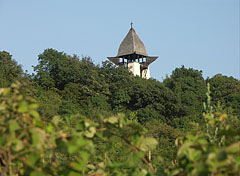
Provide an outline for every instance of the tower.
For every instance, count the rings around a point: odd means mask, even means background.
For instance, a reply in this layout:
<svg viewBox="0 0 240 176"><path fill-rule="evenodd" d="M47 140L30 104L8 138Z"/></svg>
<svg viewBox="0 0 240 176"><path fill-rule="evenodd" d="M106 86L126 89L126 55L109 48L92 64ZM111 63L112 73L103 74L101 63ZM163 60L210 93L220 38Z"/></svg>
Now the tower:
<svg viewBox="0 0 240 176"><path fill-rule="evenodd" d="M143 78L149 79L150 78L150 74L149 65L157 59L159 57L152 56L148 56L146 49L143 42L141 40L134 29L133 30L132 23L131 22L131 27L128 33L122 41L118 50L118 53L116 57L108 57L108 59L118 66L122 65L129 70L136 76L137 75Z"/></svg>

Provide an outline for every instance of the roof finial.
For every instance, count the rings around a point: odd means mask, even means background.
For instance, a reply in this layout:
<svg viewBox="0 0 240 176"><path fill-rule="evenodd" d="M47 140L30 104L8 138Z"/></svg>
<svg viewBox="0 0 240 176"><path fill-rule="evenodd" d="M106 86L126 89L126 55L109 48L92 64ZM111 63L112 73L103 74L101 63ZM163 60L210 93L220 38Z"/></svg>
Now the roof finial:
<svg viewBox="0 0 240 176"><path fill-rule="evenodd" d="M132 28L133 22L129 23L131 24L131 30Z"/></svg>

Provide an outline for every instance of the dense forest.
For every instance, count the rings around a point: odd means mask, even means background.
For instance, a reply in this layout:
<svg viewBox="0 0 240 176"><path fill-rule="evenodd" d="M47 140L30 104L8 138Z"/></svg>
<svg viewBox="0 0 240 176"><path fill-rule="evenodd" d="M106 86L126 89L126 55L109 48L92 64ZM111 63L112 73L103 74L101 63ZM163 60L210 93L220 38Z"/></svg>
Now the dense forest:
<svg viewBox="0 0 240 176"><path fill-rule="evenodd" d="M240 175L240 81L234 78L218 74L210 78L204 79L201 71L182 66L176 69L161 82L154 79L145 79L135 76L125 68L115 66L107 60L100 65L95 65L89 57L80 58L76 55L71 55L52 49L47 49L38 56L38 64L34 67L34 73L30 74L23 71L21 66L12 58L11 54L5 51L0 51L0 169L1 175L29 175L33 176L54 175L84 176L131 175L141 176L154 175L212 175Z"/></svg>

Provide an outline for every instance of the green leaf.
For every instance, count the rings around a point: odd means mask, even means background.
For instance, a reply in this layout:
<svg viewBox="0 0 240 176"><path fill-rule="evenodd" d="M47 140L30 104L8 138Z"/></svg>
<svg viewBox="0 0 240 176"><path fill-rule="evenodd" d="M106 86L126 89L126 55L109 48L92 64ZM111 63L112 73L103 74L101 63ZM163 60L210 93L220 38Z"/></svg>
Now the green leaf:
<svg viewBox="0 0 240 176"><path fill-rule="evenodd" d="M23 102L20 102L18 110L18 112L23 113L27 112L28 110L28 103L25 101L21 101Z"/></svg>
<svg viewBox="0 0 240 176"><path fill-rule="evenodd" d="M17 98L18 101L21 101L23 99L23 95L19 95Z"/></svg>
<svg viewBox="0 0 240 176"><path fill-rule="evenodd" d="M77 172L72 171L67 175L70 176L84 176L80 173L77 173Z"/></svg>
<svg viewBox="0 0 240 176"><path fill-rule="evenodd" d="M140 149L141 150L146 152L147 151L155 149L155 147L156 147L158 143L157 140L151 137L147 137L143 139L139 147Z"/></svg>
<svg viewBox="0 0 240 176"><path fill-rule="evenodd" d="M62 122L62 120L60 116L54 116L52 120L53 124L57 126Z"/></svg>
<svg viewBox="0 0 240 176"><path fill-rule="evenodd" d="M11 120L9 123L9 128L11 132L15 131L19 129L20 129L20 127L16 120Z"/></svg>
<svg viewBox="0 0 240 176"><path fill-rule="evenodd" d="M78 152L81 158L81 161L88 163L87 162L89 158L89 156L88 152L82 151L80 151Z"/></svg>
<svg viewBox="0 0 240 176"><path fill-rule="evenodd" d="M26 156L26 162L29 166L33 167L38 160L40 159L40 155L39 154L34 152L35 153L32 153Z"/></svg>
<svg viewBox="0 0 240 176"><path fill-rule="evenodd" d="M39 118L39 115L37 111L33 110L31 110L30 113L33 117L38 118Z"/></svg>
<svg viewBox="0 0 240 176"><path fill-rule="evenodd" d="M11 89L12 88L3 88L3 90L1 91L4 97L5 96L6 96L10 93Z"/></svg>
<svg viewBox="0 0 240 176"><path fill-rule="evenodd" d="M142 159L144 157L144 153L142 152L132 152L132 154L131 152L129 156L128 154L128 158L125 163L125 164L130 167L136 167Z"/></svg>
<svg viewBox="0 0 240 176"><path fill-rule="evenodd" d="M92 127L89 128L88 131L85 131L84 135L89 138L95 137L94 136L96 132L96 128L92 126Z"/></svg>
<svg viewBox="0 0 240 176"><path fill-rule="evenodd" d="M125 167L126 165L126 164L118 162L112 162L114 163L110 163L108 166L108 167L117 168Z"/></svg>
<svg viewBox="0 0 240 176"><path fill-rule="evenodd" d="M87 161L85 162L81 160L77 161L79 162L74 162L70 163L71 168L72 168L77 171L85 171L87 168Z"/></svg>
<svg viewBox="0 0 240 176"><path fill-rule="evenodd" d="M44 176L45 174L41 171L35 171L31 172L30 176Z"/></svg>
<svg viewBox="0 0 240 176"><path fill-rule="evenodd" d="M226 152L233 153L235 153L240 152L240 142L235 142L237 143L232 144L226 148Z"/></svg>
<svg viewBox="0 0 240 176"><path fill-rule="evenodd" d="M52 133L54 132L54 128L52 124L49 124L46 128L47 132Z"/></svg>
<svg viewBox="0 0 240 176"><path fill-rule="evenodd" d="M96 167L92 164L87 164L87 168L88 168L92 170L96 169Z"/></svg>
<svg viewBox="0 0 240 176"><path fill-rule="evenodd" d="M32 104L28 107L32 110L36 110L38 108L38 104Z"/></svg>
<svg viewBox="0 0 240 176"><path fill-rule="evenodd" d="M67 146L68 146L68 152L71 154L75 153L78 149L78 147L75 143L71 142L69 142Z"/></svg>
<svg viewBox="0 0 240 176"><path fill-rule="evenodd" d="M39 128L33 128L32 130L32 134L33 146L38 148L39 150L45 143L46 135L45 131Z"/></svg>
<svg viewBox="0 0 240 176"><path fill-rule="evenodd" d="M36 127L42 128L44 125L43 121L37 116L36 115L34 120L33 123ZM37 114L38 114L38 113L37 112Z"/></svg>
<svg viewBox="0 0 240 176"><path fill-rule="evenodd" d="M7 142L6 139L5 135L1 136L0 137L0 146L4 146L6 143Z"/></svg>
<svg viewBox="0 0 240 176"><path fill-rule="evenodd" d="M68 148L68 152L71 154L72 154L78 151L80 152L82 150L79 150L80 148L88 145L89 144L88 141L81 136L80 135L77 139L73 139L73 140L67 143Z"/></svg>
<svg viewBox="0 0 240 176"><path fill-rule="evenodd" d="M22 150L24 146L21 140L17 140L15 148L16 151L18 151Z"/></svg>
<svg viewBox="0 0 240 176"><path fill-rule="evenodd" d="M118 122L118 118L114 116L111 117L105 120L105 122L110 122L108 123L114 124Z"/></svg>

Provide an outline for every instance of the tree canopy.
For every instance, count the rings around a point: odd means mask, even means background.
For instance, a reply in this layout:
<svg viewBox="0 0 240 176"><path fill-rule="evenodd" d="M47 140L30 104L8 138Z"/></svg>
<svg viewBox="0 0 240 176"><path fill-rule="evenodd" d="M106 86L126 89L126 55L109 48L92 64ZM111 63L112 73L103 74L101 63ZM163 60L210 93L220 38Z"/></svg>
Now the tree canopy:
<svg viewBox="0 0 240 176"><path fill-rule="evenodd" d="M224 75L218 74L208 80L211 86L211 96L214 104L216 105L219 103L220 103L227 108L232 108L232 110L236 115L240 115L240 81L232 77L222 76Z"/></svg>
<svg viewBox="0 0 240 176"><path fill-rule="evenodd" d="M103 62L102 65L95 65L90 57L79 58L76 54L71 56L53 49L46 49L38 57L38 63L34 68L34 72L31 76L23 72L21 66L15 62L9 52L0 52L0 170L2 175L59 175L78 176L93 175L97 176L112 175L138 175L142 176L163 175L236 175L240 172L239 160L240 156L240 128L240 83L237 79L218 74L211 78L204 79L201 71L191 68L180 67L175 69L172 74L161 82L153 79L144 79L134 75L123 67L114 65L108 61Z"/></svg>
<svg viewBox="0 0 240 176"><path fill-rule="evenodd" d="M180 101L181 102L181 106L183 107L185 111L184 115L188 115L187 116L196 114L199 116L202 112L203 110L202 101L203 103L206 97L205 95L206 91L206 83L203 77L202 76L202 71L195 70L191 68L188 69L183 66L181 68L177 68L173 71L171 76L166 78L164 81L164 84L173 91Z"/></svg>
<svg viewBox="0 0 240 176"><path fill-rule="evenodd" d="M0 51L0 87L4 87L8 86L12 83L17 80L20 80L23 75L23 71L20 64L19 66L16 61L12 59L12 57L9 52L4 51Z"/></svg>

